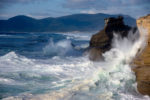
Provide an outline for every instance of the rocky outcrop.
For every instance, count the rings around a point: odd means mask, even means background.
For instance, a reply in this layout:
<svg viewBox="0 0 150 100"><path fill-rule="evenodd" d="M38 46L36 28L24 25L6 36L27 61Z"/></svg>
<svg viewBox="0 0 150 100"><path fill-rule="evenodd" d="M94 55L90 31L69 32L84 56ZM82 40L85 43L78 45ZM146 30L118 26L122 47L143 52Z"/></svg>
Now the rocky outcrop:
<svg viewBox="0 0 150 100"><path fill-rule="evenodd" d="M120 16L117 18L112 18L114 17L108 18L106 18L105 21L105 25L104 29L97 33L98 34L93 35L90 41L90 45L89 56L90 59L96 61L101 59L102 57L102 53L104 53L104 52L109 50L111 47L111 43L113 38L113 34L115 33L121 35L123 37L127 36L128 35L128 31L132 28L124 24L123 19L123 18L124 17Z"/></svg>
<svg viewBox="0 0 150 100"><path fill-rule="evenodd" d="M97 33L98 34L93 35L90 41L90 52L89 50L90 55L90 59L95 61L100 59L102 58L102 54L110 49L111 49L111 45L113 37L113 35L114 31L117 34L122 35L120 36L125 37L127 36L129 32L127 31L130 31L131 27L124 25L123 18L121 17L117 17L119 18L109 18L105 19L105 25L104 29ZM140 28L142 28L146 29L148 34L146 36L148 39L145 48L140 49L136 56L133 60L134 65L136 65L136 67L132 70L135 72L137 84L137 88L140 93L145 95L149 95L150 97L150 13L148 16L142 17L137 20L137 25L140 31ZM140 37L141 37L146 34L140 32ZM136 32L136 27L133 31L133 34L135 30Z"/></svg>
<svg viewBox="0 0 150 100"><path fill-rule="evenodd" d="M138 53L136 59L134 59L134 64L136 65L136 69L135 67L134 70L136 75L136 79L138 84L137 87L139 92L145 95L150 95L150 14L144 17L142 17L137 20L137 24L138 28L142 28L146 29L148 33L147 35L148 39L146 47L144 49L141 53ZM142 35L145 33L140 32L140 35Z"/></svg>

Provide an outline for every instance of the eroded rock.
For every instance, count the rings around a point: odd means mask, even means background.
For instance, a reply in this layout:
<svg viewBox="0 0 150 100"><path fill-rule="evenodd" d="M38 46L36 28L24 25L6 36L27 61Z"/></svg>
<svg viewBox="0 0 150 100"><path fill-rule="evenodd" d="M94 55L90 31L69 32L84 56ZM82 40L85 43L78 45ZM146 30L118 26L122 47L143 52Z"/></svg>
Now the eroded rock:
<svg viewBox="0 0 150 100"><path fill-rule="evenodd" d="M150 14L144 17L142 17L137 20L137 24L138 28L142 28L146 29L148 33L146 37L148 38L147 44L143 51L139 53L138 53L136 57L133 62L134 62L135 66L136 64L136 68L134 68L134 69L136 76L136 78L138 85L137 87L139 92L145 95L150 95ZM145 34L141 32L140 33L141 36Z"/></svg>
<svg viewBox="0 0 150 100"><path fill-rule="evenodd" d="M114 32L116 34L118 34L123 37L126 37L128 34L131 28L131 27L128 26L124 24L123 19L123 18L124 17L120 16L117 18L112 18L114 17L108 18L106 18L105 21L105 25L104 29L97 33L98 34L93 35L90 41L90 47L89 54L89 58L94 61L97 61L103 58L102 56L102 52L103 53L111 49L111 46Z"/></svg>

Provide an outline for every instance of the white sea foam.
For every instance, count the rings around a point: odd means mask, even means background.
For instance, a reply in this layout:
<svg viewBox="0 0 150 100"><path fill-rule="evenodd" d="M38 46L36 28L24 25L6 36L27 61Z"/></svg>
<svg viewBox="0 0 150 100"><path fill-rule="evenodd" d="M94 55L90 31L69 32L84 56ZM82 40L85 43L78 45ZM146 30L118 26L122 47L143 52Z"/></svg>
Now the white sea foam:
<svg viewBox="0 0 150 100"><path fill-rule="evenodd" d="M24 38L24 36L18 36L12 35L0 34L0 37L3 38Z"/></svg>
<svg viewBox="0 0 150 100"><path fill-rule="evenodd" d="M46 46L43 50L46 56L47 55L54 55L63 56L69 52L73 51L72 50L72 48L71 41L67 40L62 40L56 43L55 44L51 38L48 45L46 45Z"/></svg>
<svg viewBox="0 0 150 100"><path fill-rule="evenodd" d="M91 33L70 33L66 34L63 34L67 36L67 39L82 40L90 40L90 39L92 35Z"/></svg>
<svg viewBox="0 0 150 100"><path fill-rule="evenodd" d="M19 96L7 98L3 100L150 100L149 96L141 96L136 89L136 85L135 76L131 69L131 67L129 64L134 56L135 56L138 50L143 44L146 39L144 34L142 38L137 38L139 37L134 35L136 34L129 34L131 35L126 38L122 38L120 37L115 35L115 37L113 41L113 48L109 51L103 54L104 58L105 56L105 61L97 62L92 62L88 60L87 56L81 57L65 57L55 56L51 59L45 60L30 59L23 57L19 57L14 53L10 53L0 58L0 60L4 63L1 65L6 66L0 70L4 70L8 68L12 68L12 72L14 68L16 68L18 73L18 71L24 71L28 73L29 74L34 74L30 76L36 76L35 74L42 76L42 74L53 75L58 78L59 78L59 81L52 81L53 87L65 86L65 88L60 89L57 91L51 91L51 93L39 94L40 95L24 94ZM57 46L63 47L67 47L61 44L57 43L55 44L50 44L50 46L44 48L49 51L51 49L47 49L51 46L55 48L56 45L57 49L52 49L56 52L59 47ZM71 43L66 42L67 46Z"/></svg>
<svg viewBox="0 0 150 100"><path fill-rule="evenodd" d="M0 78L0 84L12 84L10 85L15 84L15 81L11 79L5 78Z"/></svg>

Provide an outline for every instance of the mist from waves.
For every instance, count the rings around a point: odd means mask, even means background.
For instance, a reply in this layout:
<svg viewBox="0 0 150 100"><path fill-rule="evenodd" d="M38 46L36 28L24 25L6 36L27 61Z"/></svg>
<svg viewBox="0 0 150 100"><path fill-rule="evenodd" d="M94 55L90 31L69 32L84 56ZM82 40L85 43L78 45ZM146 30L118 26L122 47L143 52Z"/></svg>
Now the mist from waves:
<svg viewBox="0 0 150 100"><path fill-rule="evenodd" d="M43 52L45 56L75 56L82 55L83 51L86 51L84 49L88 48L89 44L83 44L76 46L73 44L72 43L70 40L62 40L55 43L54 42L52 38L49 40L48 46L47 44L43 49Z"/></svg>
<svg viewBox="0 0 150 100"><path fill-rule="evenodd" d="M44 34L40 33L32 34L12 34L6 33L8 34L0 34L0 55L1 53L0 60L0 99L10 96L16 96L20 94L27 94L25 93L38 94L45 93L61 89L61 88L65 88L72 80L77 80L82 78L84 78L80 76L88 75L88 73L92 72L93 71L89 69L93 69L95 68L90 68L89 63L91 62L85 62L89 59L86 57L82 56L84 51L88 46L89 40L89 36L88 34L78 35L74 35L68 34L70 35L58 34ZM86 73L83 72L87 72L87 74ZM78 37L81 36L80 38Z"/></svg>
<svg viewBox="0 0 150 100"><path fill-rule="evenodd" d="M67 57L66 59L62 59L57 57L53 57L51 62L48 61L48 63L44 62L44 64L49 64L53 65L52 63L56 61L58 62L54 63L59 66L52 67L55 69L59 67L59 71L55 70L51 72L56 73L54 76L58 75L61 81L65 79L68 81L62 81L61 85L63 84L64 88L59 89L57 90L55 89L49 93L39 94L36 95L31 93L23 94L18 95L20 96L14 96L4 99L7 100L16 100L20 99L29 100L79 100L149 100L150 98L148 96L144 96L138 93L137 89L136 88L136 84L135 75L131 68L130 64L133 58L134 58L140 47L144 47L146 42L146 36L147 34L145 30L142 30L143 35L139 39L139 33L134 34L130 32L128 37L127 38L123 38L119 36L114 33L114 37L112 45L113 46L111 50L103 54L104 58L105 58L104 61L98 62L92 62L88 60L88 56L76 57L71 57L73 58ZM63 48L63 46L58 44L60 43L59 42L55 44L57 48ZM41 66L39 61L38 61L33 64L35 69L35 65L37 66ZM51 67L47 67L46 66L44 74ZM59 54L59 55L66 54L67 51L64 50L65 52ZM54 45L51 41L49 45L50 46ZM48 50L48 47L45 47L44 50ZM40 72L44 69L36 71L36 72ZM70 45L70 42L65 43L69 45ZM70 46L66 46L69 48L69 52L70 50ZM57 51L56 49L54 46L54 50ZM53 83L57 83L56 81ZM57 84L56 86L60 85ZM63 61L62 63L60 62Z"/></svg>

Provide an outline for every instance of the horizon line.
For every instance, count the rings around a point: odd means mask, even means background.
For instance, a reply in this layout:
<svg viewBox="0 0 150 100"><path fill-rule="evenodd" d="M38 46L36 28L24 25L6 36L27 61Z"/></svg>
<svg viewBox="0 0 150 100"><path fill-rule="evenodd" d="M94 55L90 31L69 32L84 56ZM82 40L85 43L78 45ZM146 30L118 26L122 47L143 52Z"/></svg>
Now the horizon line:
<svg viewBox="0 0 150 100"><path fill-rule="evenodd" d="M35 18L37 17L27 14L19 14L5 19L1 19L0 17L0 20L9 20L11 18L19 16L24 16L28 17L39 20L41 19L52 18L56 18L68 16L75 15L83 14L92 15L100 14L111 15L116 15L120 16L118 15L127 16L135 19L137 19L129 15L125 14L115 14L101 13L93 13L95 14L89 13L76 13L74 14L69 14L55 17L47 16L48 17L45 16L44 18L44 16L40 18Z"/></svg>

